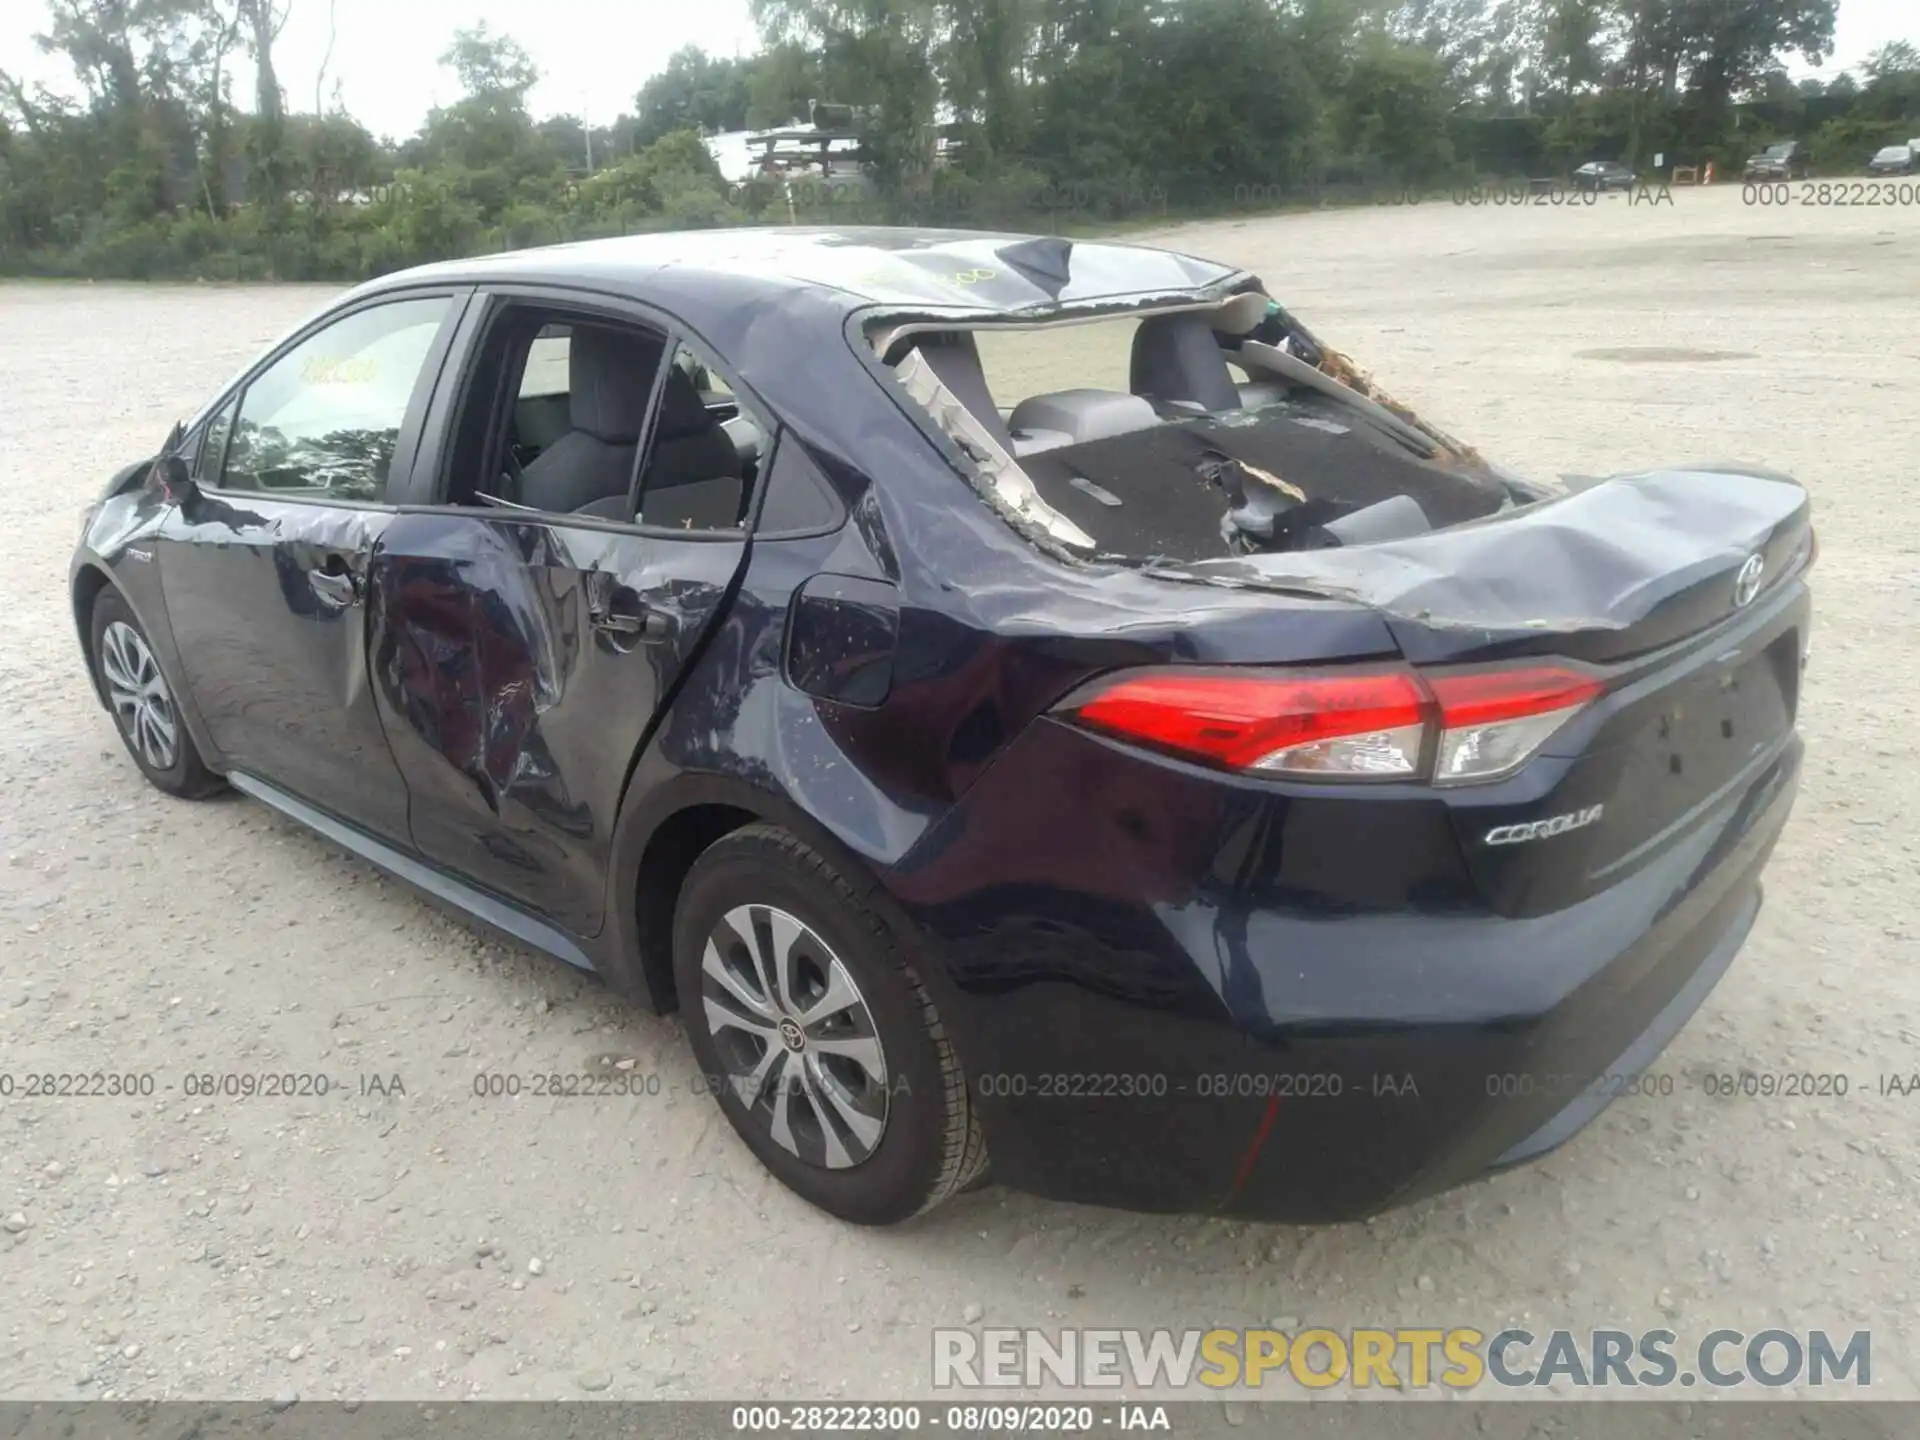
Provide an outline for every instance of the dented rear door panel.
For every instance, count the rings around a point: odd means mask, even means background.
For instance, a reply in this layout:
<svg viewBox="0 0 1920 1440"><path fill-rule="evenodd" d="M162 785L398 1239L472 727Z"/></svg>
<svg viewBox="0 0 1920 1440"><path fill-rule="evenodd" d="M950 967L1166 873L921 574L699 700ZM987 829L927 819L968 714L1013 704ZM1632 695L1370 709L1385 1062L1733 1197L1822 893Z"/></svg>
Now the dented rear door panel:
<svg viewBox="0 0 1920 1440"><path fill-rule="evenodd" d="M631 765L685 667L728 603L747 550L742 535L682 539L505 511L413 510L398 516L376 551L370 597L374 686L392 748L411 795L411 839L425 857L586 937L600 931L613 823Z"/></svg>

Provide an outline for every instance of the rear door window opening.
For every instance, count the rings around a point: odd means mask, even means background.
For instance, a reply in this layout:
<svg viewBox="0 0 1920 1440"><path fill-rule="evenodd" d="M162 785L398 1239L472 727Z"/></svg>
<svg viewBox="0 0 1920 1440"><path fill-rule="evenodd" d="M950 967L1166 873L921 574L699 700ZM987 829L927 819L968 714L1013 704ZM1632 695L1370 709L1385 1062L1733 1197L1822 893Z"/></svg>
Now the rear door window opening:
<svg viewBox="0 0 1920 1440"><path fill-rule="evenodd" d="M1186 302L1097 317L913 319L868 327L868 340L913 401L962 454L978 489L1010 518L1080 559L1192 562L1401 539L1490 516L1514 505L1515 491L1475 453L1386 396L1364 373L1257 289L1212 302Z"/></svg>
<svg viewBox="0 0 1920 1440"><path fill-rule="evenodd" d="M558 309L516 300L502 304L488 326L457 418L443 493L445 504L501 507L679 531L734 532L744 527L775 432L754 406L733 391L702 347L688 336L606 315Z"/></svg>

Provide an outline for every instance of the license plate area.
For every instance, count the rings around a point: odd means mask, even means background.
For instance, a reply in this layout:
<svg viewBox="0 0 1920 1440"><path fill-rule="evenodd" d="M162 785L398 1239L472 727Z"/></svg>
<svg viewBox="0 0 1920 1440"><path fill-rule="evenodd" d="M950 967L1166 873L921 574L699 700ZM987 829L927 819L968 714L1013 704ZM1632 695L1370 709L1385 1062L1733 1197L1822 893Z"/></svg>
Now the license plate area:
<svg viewBox="0 0 1920 1440"><path fill-rule="evenodd" d="M1676 816L1735 777L1759 754L1774 747L1794 726L1801 666L1798 628L1778 633L1761 649L1703 665L1680 683L1652 694L1635 718L1628 761L1620 781L1623 797L1632 796L1650 817Z"/></svg>

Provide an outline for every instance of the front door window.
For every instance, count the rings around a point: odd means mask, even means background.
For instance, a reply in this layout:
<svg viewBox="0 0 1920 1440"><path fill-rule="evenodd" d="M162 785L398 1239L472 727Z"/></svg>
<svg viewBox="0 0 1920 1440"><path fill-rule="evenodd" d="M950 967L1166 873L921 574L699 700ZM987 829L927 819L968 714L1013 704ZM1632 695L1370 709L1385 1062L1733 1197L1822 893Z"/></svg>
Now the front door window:
<svg viewBox="0 0 1920 1440"><path fill-rule="evenodd" d="M369 501L382 498L397 441L422 369L452 302L446 296L385 304L358 311L312 335L257 376L247 387L226 448L219 489L328 500Z"/></svg>

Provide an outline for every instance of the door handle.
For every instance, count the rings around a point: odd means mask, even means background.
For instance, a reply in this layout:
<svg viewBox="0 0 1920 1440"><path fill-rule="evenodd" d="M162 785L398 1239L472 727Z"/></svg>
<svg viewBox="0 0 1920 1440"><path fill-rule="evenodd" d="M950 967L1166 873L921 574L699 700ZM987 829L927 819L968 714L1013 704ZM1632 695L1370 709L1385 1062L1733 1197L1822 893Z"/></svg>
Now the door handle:
<svg viewBox="0 0 1920 1440"><path fill-rule="evenodd" d="M361 587L357 576L349 571L315 568L308 571L309 585L321 599L338 608L344 608L358 603L361 598Z"/></svg>
<svg viewBox="0 0 1920 1440"><path fill-rule="evenodd" d="M633 588L619 583L610 573L596 569L587 571L583 579L589 623L593 630L606 637L616 647L629 648L635 643L660 641L672 637L678 630L677 617L672 612L648 606Z"/></svg>
<svg viewBox="0 0 1920 1440"><path fill-rule="evenodd" d="M590 622L593 629L603 634L629 640L659 641L671 637L676 627L672 617L657 610L643 609L638 611L606 611L595 613Z"/></svg>

